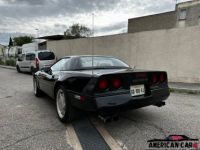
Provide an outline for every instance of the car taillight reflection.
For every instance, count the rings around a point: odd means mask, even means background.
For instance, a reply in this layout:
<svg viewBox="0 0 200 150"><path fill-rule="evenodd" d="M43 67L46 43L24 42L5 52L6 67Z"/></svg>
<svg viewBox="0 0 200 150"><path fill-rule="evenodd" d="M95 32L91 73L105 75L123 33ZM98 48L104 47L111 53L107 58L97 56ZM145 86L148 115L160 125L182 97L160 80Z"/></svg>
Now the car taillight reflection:
<svg viewBox="0 0 200 150"><path fill-rule="evenodd" d="M99 82L98 86L99 90L102 90L100 91L105 90L108 88L108 81L106 79L103 79L99 80Z"/></svg>
<svg viewBox="0 0 200 150"><path fill-rule="evenodd" d="M153 74L152 77L152 83L155 83L153 84L157 83L158 79L157 74Z"/></svg>
<svg viewBox="0 0 200 150"><path fill-rule="evenodd" d="M35 64L37 69L39 69L39 59L37 58L35 58Z"/></svg>
<svg viewBox="0 0 200 150"><path fill-rule="evenodd" d="M155 84L162 84L166 82L167 81L167 77L165 73L153 73L151 76L151 80L150 81L152 85Z"/></svg>
<svg viewBox="0 0 200 150"><path fill-rule="evenodd" d="M118 78L116 78L112 80L112 86L114 90L115 88L115 90L120 88L121 86L121 80Z"/></svg>
<svg viewBox="0 0 200 150"><path fill-rule="evenodd" d="M160 77L160 81L161 83L165 81L165 79L164 74L161 74Z"/></svg>

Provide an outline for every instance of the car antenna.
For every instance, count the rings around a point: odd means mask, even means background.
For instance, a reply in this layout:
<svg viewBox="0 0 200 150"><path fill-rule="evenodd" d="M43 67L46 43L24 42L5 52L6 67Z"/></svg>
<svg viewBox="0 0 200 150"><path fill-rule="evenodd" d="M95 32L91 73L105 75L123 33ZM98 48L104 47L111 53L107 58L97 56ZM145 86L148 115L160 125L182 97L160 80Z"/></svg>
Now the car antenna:
<svg viewBox="0 0 200 150"><path fill-rule="evenodd" d="M94 13L92 13L92 76L94 72L93 66L94 68Z"/></svg>

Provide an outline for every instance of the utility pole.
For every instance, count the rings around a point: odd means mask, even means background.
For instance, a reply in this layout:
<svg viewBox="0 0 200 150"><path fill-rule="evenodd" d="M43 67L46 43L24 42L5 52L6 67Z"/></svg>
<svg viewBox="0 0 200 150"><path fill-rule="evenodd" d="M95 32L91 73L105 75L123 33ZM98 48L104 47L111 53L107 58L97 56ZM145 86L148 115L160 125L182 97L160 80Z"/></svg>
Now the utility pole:
<svg viewBox="0 0 200 150"><path fill-rule="evenodd" d="M36 49L37 51L39 48L38 44L39 46L39 40L38 42L39 39L36 40L36 46L37 44ZM37 33L36 34L38 35L36 35L38 39L39 35L39 29L37 28L35 29Z"/></svg>
<svg viewBox="0 0 200 150"><path fill-rule="evenodd" d="M92 74L93 76L93 72L94 60L94 13L92 13Z"/></svg>
<svg viewBox="0 0 200 150"><path fill-rule="evenodd" d="M178 3L178 0L175 0L175 9L176 11L176 7Z"/></svg>
<svg viewBox="0 0 200 150"><path fill-rule="evenodd" d="M37 39L39 36L39 29L36 28L35 30L37 31Z"/></svg>

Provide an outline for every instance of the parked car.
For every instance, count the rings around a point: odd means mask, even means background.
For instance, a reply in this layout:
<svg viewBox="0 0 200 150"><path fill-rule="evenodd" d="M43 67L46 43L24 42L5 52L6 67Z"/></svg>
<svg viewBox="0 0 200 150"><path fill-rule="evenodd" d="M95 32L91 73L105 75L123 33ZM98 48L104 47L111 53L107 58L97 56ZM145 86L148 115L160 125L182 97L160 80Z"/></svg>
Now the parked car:
<svg viewBox="0 0 200 150"><path fill-rule="evenodd" d="M22 54L21 57L19 57L16 63L16 68L18 72L29 72L34 73L44 67L47 66L47 67L52 65L52 64L56 62L56 58L53 52L52 52L48 50L40 50L42 51L37 51L25 53Z"/></svg>
<svg viewBox="0 0 200 150"><path fill-rule="evenodd" d="M43 92L52 98L56 100L57 115L62 122L71 121L76 117L77 119L76 112L80 110L92 112L96 112L101 115L110 115L118 113L121 111L138 108L151 105L160 106L158 107L165 105L165 101L168 97L170 93L169 92L167 73L163 71L142 71L133 69L117 58L104 56L68 56L61 59L56 63L50 67L43 68L42 70L35 73L33 77L34 93L36 96L40 96Z"/></svg>

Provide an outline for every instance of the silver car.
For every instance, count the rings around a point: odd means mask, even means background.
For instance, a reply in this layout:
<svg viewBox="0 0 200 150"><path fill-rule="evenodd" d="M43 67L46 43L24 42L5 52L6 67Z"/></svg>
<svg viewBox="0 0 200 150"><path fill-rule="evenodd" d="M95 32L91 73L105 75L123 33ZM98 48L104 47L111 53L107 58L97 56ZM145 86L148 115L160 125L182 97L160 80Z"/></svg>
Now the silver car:
<svg viewBox="0 0 200 150"><path fill-rule="evenodd" d="M48 50L40 50L42 51L37 51L25 53L22 54L21 57L19 57L16 63L16 68L18 72L29 72L34 73L39 70L41 70L41 68L51 66L56 61L56 57L55 57L54 53Z"/></svg>

